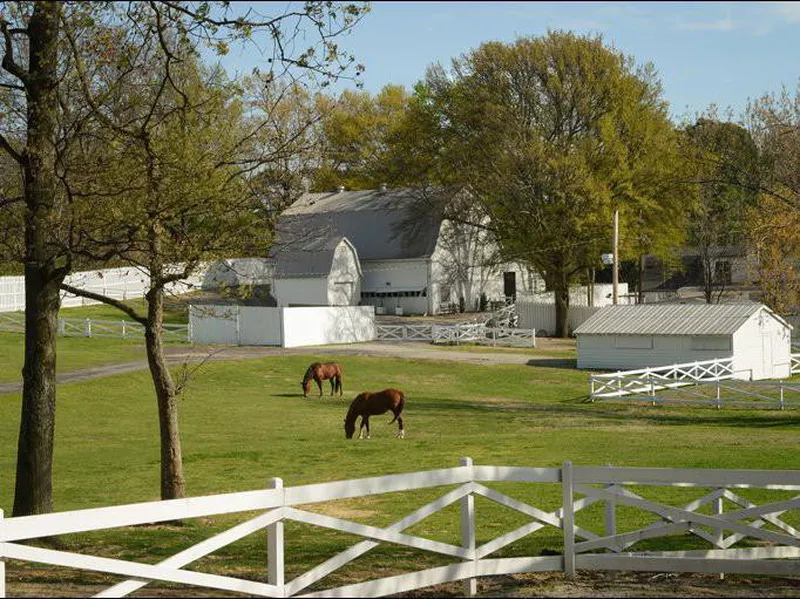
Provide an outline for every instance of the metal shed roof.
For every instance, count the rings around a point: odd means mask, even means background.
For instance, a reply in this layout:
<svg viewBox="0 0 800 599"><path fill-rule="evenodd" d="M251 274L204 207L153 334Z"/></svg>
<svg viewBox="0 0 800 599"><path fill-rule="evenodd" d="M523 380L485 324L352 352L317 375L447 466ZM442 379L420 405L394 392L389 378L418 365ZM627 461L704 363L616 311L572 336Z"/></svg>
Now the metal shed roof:
<svg viewBox="0 0 800 599"><path fill-rule="evenodd" d="M762 304L689 305L685 304L662 304L654 305L610 306L601 309L576 329L573 334L614 335L729 335L734 333L752 316L758 312L764 311L791 328L787 323Z"/></svg>

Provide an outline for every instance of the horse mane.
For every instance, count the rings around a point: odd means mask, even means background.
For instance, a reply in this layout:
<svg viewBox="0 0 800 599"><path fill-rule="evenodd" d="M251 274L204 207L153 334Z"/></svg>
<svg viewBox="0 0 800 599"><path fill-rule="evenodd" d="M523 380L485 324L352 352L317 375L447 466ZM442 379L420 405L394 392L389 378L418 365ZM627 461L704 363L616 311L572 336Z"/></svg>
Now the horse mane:
<svg viewBox="0 0 800 599"><path fill-rule="evenodd" d="M303 379L303 383L305 383L309 381L309 380L313 378L313 371L315 367L319 366L319 363L312 363L307 369L304 375Z"/></svg>

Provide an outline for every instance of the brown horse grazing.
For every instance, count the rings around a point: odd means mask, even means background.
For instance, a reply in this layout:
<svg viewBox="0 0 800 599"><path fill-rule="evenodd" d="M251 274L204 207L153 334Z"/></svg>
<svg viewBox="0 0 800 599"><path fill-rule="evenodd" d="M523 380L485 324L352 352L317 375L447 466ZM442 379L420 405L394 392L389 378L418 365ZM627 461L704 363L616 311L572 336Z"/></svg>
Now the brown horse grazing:
<svg viewBox="0 0 800 599"><path fill-rule="evenodd" d="M354 433L356 419L361 416L359 439L363 438L363 430L366 426L367 438L370 439L369 428L369 416L378 415L391 411L394 415L394 419L388 423L398 422L398 431L397 436L401 438L405 436L402 416L400 415L404 408L405 400L404 393L396 389L386 389L376 393L365 392L358 395L351 404L344 421L344 427L347 440L351 439Z"/></svg>
<svg viewBox="0 0 800 599"><path fill-rule="evenodd" d="M310 391L312 380L316 381L319 388L319 396L323 396L322 381L330 378L331 386L331 396L338 390L340 397L343 393L342 384L342 369L338 364L333 362L327 363L314 362L309 366L302 380L302 387L305 398Z"/></svg>

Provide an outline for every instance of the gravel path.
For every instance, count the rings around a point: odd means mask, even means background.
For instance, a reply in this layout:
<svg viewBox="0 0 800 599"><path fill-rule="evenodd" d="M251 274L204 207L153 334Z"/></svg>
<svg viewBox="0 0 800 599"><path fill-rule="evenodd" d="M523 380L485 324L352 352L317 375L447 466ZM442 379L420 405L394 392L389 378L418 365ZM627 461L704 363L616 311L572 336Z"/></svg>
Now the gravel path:
<svg viewBox="0 0 800 599"><path fill-rule="evenodd" d="M267 356L300 354L309 356L331 354L408 358L413 359L448 360L484 364L525 364L531 362L531 355L511 352L463 352L441 349L424 342L411 342L383 343L374 342L349 345L332 345L321 347L285 348L248 346L244 347L171 346L165 349L168 363L175 364L186 362L190 364L199 362L205 359L212 361L231 361L262 358ZM120 363L82 369L57 375L57 384L69 383L118 375L147 369L147 360ZM21 392L22 382L0 383L0 394Z"/></svg>

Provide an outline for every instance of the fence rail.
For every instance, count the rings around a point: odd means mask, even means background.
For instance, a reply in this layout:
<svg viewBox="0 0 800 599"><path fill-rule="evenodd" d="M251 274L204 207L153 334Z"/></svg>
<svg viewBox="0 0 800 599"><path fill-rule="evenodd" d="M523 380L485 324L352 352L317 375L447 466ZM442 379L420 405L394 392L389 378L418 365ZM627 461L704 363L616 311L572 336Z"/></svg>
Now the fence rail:
<svg viewBox="0 0 800 599"><path fill-rule="evenodd" d="M268 489L263 490L4 519L0 511L0 564L9 559L96 571L131 578L102 591L97 597L123 597L157 580L270 597L293 597L384 542L459 558L461 563L305 593L302 597L376 596L405 592L447 582L464 581L464 595L475 594L475 577L529 572L560 571L573 578L578 570L644 570L668 572L727 572L781 575L800 575L800 532L795 527L800 511L800 471L699 470L652 468L585 467L565 463L559 468L535 468L474 465L470 458L462 458L460 467L284 488L281 479L272 479ZM249 511L261 513L154 565L32 546L20 542L35 538ZM309 504L452 485L458 486L386 527L371 526L302 509ZM361 541L289 581L285 580L284 524L288 520L364 537ZM262 529L267 531L267 583L182 569L191 563ZM530 519L515 530L477 544L474 498L478 496L516 511ZM461 542L457 543L437 541L403 532L422 520L457 502L460 506ZM561 555L495 558L491 555L530 534L557 529L563 540ZM488 482L510 482L555 486L562 500L558 509L538 507L486 486ZM689 503L675 505L637 494L640 487L682 487L697 495ZM676 536L698 538L707 548L686 550L634 551L638 541L670 537L669 547L676 547ZM601 518L578 524L575 515L594 504L604 507ZM759 504L736 493L738 488L759 489ZM0 597L5 594L4 568L0 568Z"/></svg>
<svg viewBox="0 0 800 599"><path fill-rule="evenodd" d="M424 341L434 343L453 343L474 342L494 345L512 343L536 346L536 331L532 329L521 329L509 327L490 327L483 323L460 323L453 325L419 324L376 324L376 331L377 339L381 341Z"/></svg>
<svg viewBox="0 0 800 599"><path fill-rule="evenodd" d="M57 328L58 335L63 337L114 338L128 339L133 338L142 338L144 334L144 326L136 322L126 321L95 320L88 318L72 318L58 317ZM165 341L180 342L190 342L190 325L166 323L163 326L163 337ZM24 333L25 327L24 315L15 313L0 313L0 332Z"/></svg>
<svg viewBox="0 0 800 599"><path fill-rule="evenodd" d="M619 397L629 395L651 394L658 390L684 386L703 381L714 381L733 378L735 373L732 358L719 359L666 366L614 372L608 374L590 375L590 396L591 400Z"/></svg>

